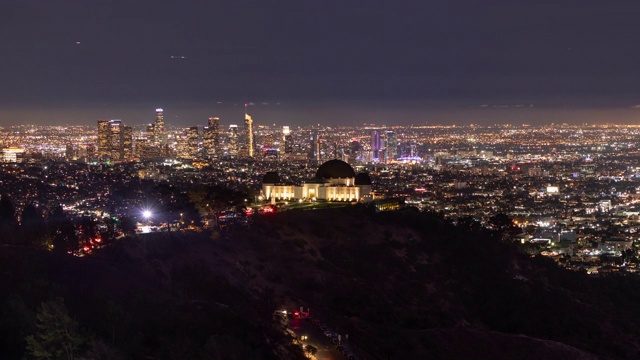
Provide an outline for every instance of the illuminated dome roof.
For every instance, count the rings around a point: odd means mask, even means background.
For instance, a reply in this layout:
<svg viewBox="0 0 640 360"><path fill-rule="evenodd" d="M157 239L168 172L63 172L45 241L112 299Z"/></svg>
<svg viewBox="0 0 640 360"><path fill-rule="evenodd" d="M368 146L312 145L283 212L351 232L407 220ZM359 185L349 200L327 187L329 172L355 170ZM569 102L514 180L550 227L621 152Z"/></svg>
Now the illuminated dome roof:
<svg viewBox="0 0 640 360"><path fill-rule="evenodd" d="M266 184L276 184L280 182L280 178L277 172L267 172L263 177L263 183Z"/></svg>
<svg viewBox="0 0 640 360"><path fill-rule="evenodd" d="M335 159L326 162L321 165L317 170L315 178L321 179L342 178L355 178L355 173L353 169L349 164L345 162L340 160Z"/></svg>
<svg viewBox="0 0 640 360"><path fill-rule="evenodd" d="M355 185L371 185L372 183L371 179L368 173L360 173L356 175L355 180Z"/></svg>

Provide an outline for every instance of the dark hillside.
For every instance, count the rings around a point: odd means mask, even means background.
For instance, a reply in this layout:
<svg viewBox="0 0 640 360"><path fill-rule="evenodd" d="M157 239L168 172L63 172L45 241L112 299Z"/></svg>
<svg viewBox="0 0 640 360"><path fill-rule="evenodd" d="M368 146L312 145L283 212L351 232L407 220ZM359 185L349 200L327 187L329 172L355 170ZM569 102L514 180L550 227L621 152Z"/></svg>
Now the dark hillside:
<svg viewBox="0 0 640 360"><path fill-rule="evenodd" d="M39 303L62 296L71 314L85 331L125 358L211 358L222 349L239 358L295 358L300 356L270 316L276 308L304 306L373 357L381 359L456 359L460 358L525 359L545 359L638 358L640 280L635 277L594 278L562 269L543 258L530 258L513 245L502 243L500 234L456 228L435 215L409 210L379 214L361 206L337 209L289 212L256 217L251 227L231 229L222 233L171 233L124 239L90 258L74 258L22 248L1 247L2 309L6 321L2 323L3 358L17 358L25 350L24 337L32 333Z"/></svg>

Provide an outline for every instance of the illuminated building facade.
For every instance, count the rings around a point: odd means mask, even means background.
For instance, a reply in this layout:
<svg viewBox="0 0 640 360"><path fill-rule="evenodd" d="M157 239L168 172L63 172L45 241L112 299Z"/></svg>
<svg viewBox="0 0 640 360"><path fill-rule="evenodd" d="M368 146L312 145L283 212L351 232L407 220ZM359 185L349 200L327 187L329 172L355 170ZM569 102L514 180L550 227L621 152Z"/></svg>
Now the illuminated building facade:
<svg viewBox="0 0 640 360"><path fill-rule="evenodd" d="M381 131L376 129L371 131L371 142L370 146L371 156L371 161L373 162L384 161L384 140L381 136Z"/></svg>
<svg viewBox="0 0 640 360"><path fill-rule="evenodd" d="M165 145L167 142L167 136L165 128L163 112L163 108L156 108L156 115L155 122L153 127L154 143L161 146Z"/></svg>
<svg viewBox="0 0 640 360"><path fill-rule="evenodd" d="M121 159L130 159L134 157L133 148L133 131L131 126L124 125L122 129L122 146Z"/></svg>
<svg viewBox="0 0 640 360"><path fill-rule="evenodd" d="M397 134L393 131L385 131L386 147L386 156L387 161L393 161L397 160L398 156L398 145Z"/></svg>
<svg viewBox="0 0 640 360"><path fill-rule="evenodd" d="M312 131L310 134L310 142L311 140L309 155L309 159L315 160L319 162L321 153L320 150L320 144L319 135L317 131Z"/></svg>
<svg viewBox="0 0 640 360"><path fill-rule="evenodd" d="M290 127L288 126L283 126L282 131L282 143L280 147L280 152L286 156L292 155L293 151L293 138L291 134Z"/></svg>
<svg viewBox="0 0 640 360"><path fill-rule="evenodd" d="M123 160L133 158L133 132L131 127L123 125L121 120L117 119L109 120L110 121L102 120L98 121L98 155L103 158L108 158L112 160Z"/></svg>
<svg viewBox="0 0 640 360"><path fill-rule="evenodd" d="M148 124L146 130L146 139L148 144L151 145L155 144L154 127L154 125L152 124Z"/></svg>
<svg viewBox="0 0 640 360"><path fill-rule="evenodd" d="M98 148L97 150L98 156L105 156L110 153L109 142L109 136L110 138L109 131L110 131L109 126L109 120L99 120L97 125L98 127Z"/></svg>
<svg viewBox="0 0 640 360"><path fill-rule="evenodd" d="M2 162L9 163L18 163L22 162L23 159L24 149L16 147L9 147L7 148L3 148L1 152L1 156Z"/></svg>
<svg viewBox="0 0 640 360"><path fill-rule="evenodd" d="M203 142L204 154L205 158L210 159L214 158L219 156L220 152L219 129L219 117L210 117L208 120L208 126L204 128L203 133Z"/></svg>
<svg viewBox="0 0 640 360"><path fill-rule="evenodd" d="M269 172L263 178L262 192L266 200L292 200L296 199L309 200L344 201L358 201L371 196L371 180L368 174L362 173L356 175L352 167L348 163L335 159L323 163L318 169L314 178L299 185L281 184L279 176L276 172Z"/></svg>
<svg viewBox="0 0 640 360"><path fill-rule="evenodd" d="M188 159L195 160L199 158L199 132L197 126L193 126L186 129L187 145L187 149Z"/></svg>
<svg viewBox="0 0 640 360"><path fill-rule="evenodd" d="M240 157L247 158L254 158L254 143L253 122L252 117L246 113L246 104L245 106L245 116L244 125L243 129L241 143L242 141L240 152Z"/></svg>
<svg viewBox="0 0 640 360"><path fill-rule="evenodd" d="M121 120L116 119L114 120L110 120L109 125L109 157L113 160L117 160L121 159L122 147L122 137L123 133L122 129L123 125Z"/></svg>
<svg viewBox="0 0 640 360"><path fill-rule="evenodd" d="M228 142L228 146L227 153L228 151L228 156L233 157L237 157L238 155L238 140L239 136L238 131L238 126L234 124L229 125Z"/></svg>

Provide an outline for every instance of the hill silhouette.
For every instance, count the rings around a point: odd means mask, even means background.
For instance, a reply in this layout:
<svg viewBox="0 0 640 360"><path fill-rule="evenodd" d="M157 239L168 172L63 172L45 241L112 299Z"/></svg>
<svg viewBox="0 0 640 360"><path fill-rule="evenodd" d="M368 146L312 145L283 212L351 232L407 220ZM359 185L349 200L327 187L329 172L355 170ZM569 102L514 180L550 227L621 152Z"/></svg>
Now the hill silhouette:
<svg viewBox="0 0 640 360"><path fill-rule="evenodd" d="M637 321L640 317L640 280L634 276L598 278L564 270L545 258L531 257L514 245L503 242L501 233L456 227L436 215L408 209L380 214L362 206L312 211L293 211L256 217L250 227L231 228L221 233L185 232L125 238L90 257L77 258L21 247L0 247L0 297L4 320L0 326L0 358L21 358L25 349L25 337L35 332L35 317L39 304L60 296L86 336L83 350L113 354L106 358L207 359L211 358L294 359L304 356L283 332L271 315L276 308L311 307L311 313L344 334L370 357L380 359L554 359L637 358L639 353Z"/></svg>

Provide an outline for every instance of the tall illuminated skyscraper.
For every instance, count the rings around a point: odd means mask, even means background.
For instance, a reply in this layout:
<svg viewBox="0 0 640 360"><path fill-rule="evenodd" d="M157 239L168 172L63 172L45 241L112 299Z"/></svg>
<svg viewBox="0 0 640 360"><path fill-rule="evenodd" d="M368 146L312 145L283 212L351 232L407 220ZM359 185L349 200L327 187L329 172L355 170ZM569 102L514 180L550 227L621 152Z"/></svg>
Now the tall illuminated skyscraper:
<svg viewBox="0 0 640 360"><path fill-rule="evenodd" d="M146 136L147 144L151 145L155 144L155 137L154 132L155 134L154 124L148 124L146 128Z"/></svg>
<svg viewBox="0 0 640 360"><path fill-rule="evenodd" d="M397 160L398 156L398 147L397 136L395 132L393 131L386 131L385 133L386 145L386 156L387 160L392 161L393 161Z"/></svg>
<svg viewBox="0 0 640 360"><path fill-rule="evenodd" d="M118 119L114 119L109 121L109 142L110 158L113 160L117 160L121 159L122 147L122 121Z"/></svg>
<svg viewBox="0 0 640 360"><path fill-rule="evenodd" d="M289 126L283 126L282 131L282 142L280 146L280 152L285 155L291 155L293 151L293 141L291 133L290 128Z"/></svg>
<svg viewBox="0 0 640 360"><path fill-rule="evenodd" d="M193 126L186 129L187 143L187 147L188 159L195 160L199 158L198 148L199 148L199 134L197 126Z"/></svg>
<svg viewBox="0 0 640 360"><path fill-rule="evenodd" d="M123 160L133 158L133 132L131 127L123 125L121 120L117 119L112 120L98 120L98 156L102 157L106 157L112 160Z"/></svg>
<svg viewBox="0 0 640 360"><path fill-rule="evenodd" d="M122 129L122 138L121 145L122 143L121 159L129 159L133 158L133 131L131 126L124 125Z"/></svg>
<svg viewBox="0 0 640 360"><path fill-rule="evenodd" d="M254 145L253 122L252 118L247 112L247 104L245 104L245 116L243 132L242 137L242 144L240 156L245 157L254 158Z"/></svg>
<svg viewBox="0 0 640 360"><path fill-rule="evenodd" d="M310 134L310 142L311 140L309 155L308 153L308 158L312 160L319 161L320 161L321 152L320 151L320 141L318 132L314 130Z"/></svg>
<svg viewBox="0 0 640 360"><path fill-rule="evenodd" d="M164 119L163 114L163 108L156 108L156 116L154 126L154 142L158 145L165 145L167 142L167 135L165 129Z"/></svg>
<svg viewBox="0 0 640 360"><path fill-rule="evenodd" d="M66 146L65 155L65 159L66 157L67 161L71 161L75 159L73 158L77 158L76 153L77 155L77 152L75 148L73 143L67 143Z"/></svg>
<svg viewBox="0 0 640 360"><path fill-rule="evenodd" d="M380 130L376 129L371 131L371 144L370 148L371 154L371 161L374 162L384 160L383 147L384 149L384 139L380 135Z"/></svg>
<svg viewBox="0 0 640 360"><path fill-rule="evenodd" d="M238 156L238 140L239 136L238 131L238 126L234 124L229 125L228 142L228 155L232 157L234 157Z"/></svg>
<svg viewBox="0 0 640 360"><path fill-rule="evenodd" d="M219 133L219 117L210 117L208 121L208 126L204 128L203 135L203 140L204 154L207 159L210 159L219 156L220 152Z"/></svg>
<svg viewBox="0 0 640 360"><path fill-rule="evenodd" d="M97 156L102 157L110 154L109 145L109 120L99 120L97 124L98 130L98 137Z"/></svg>

